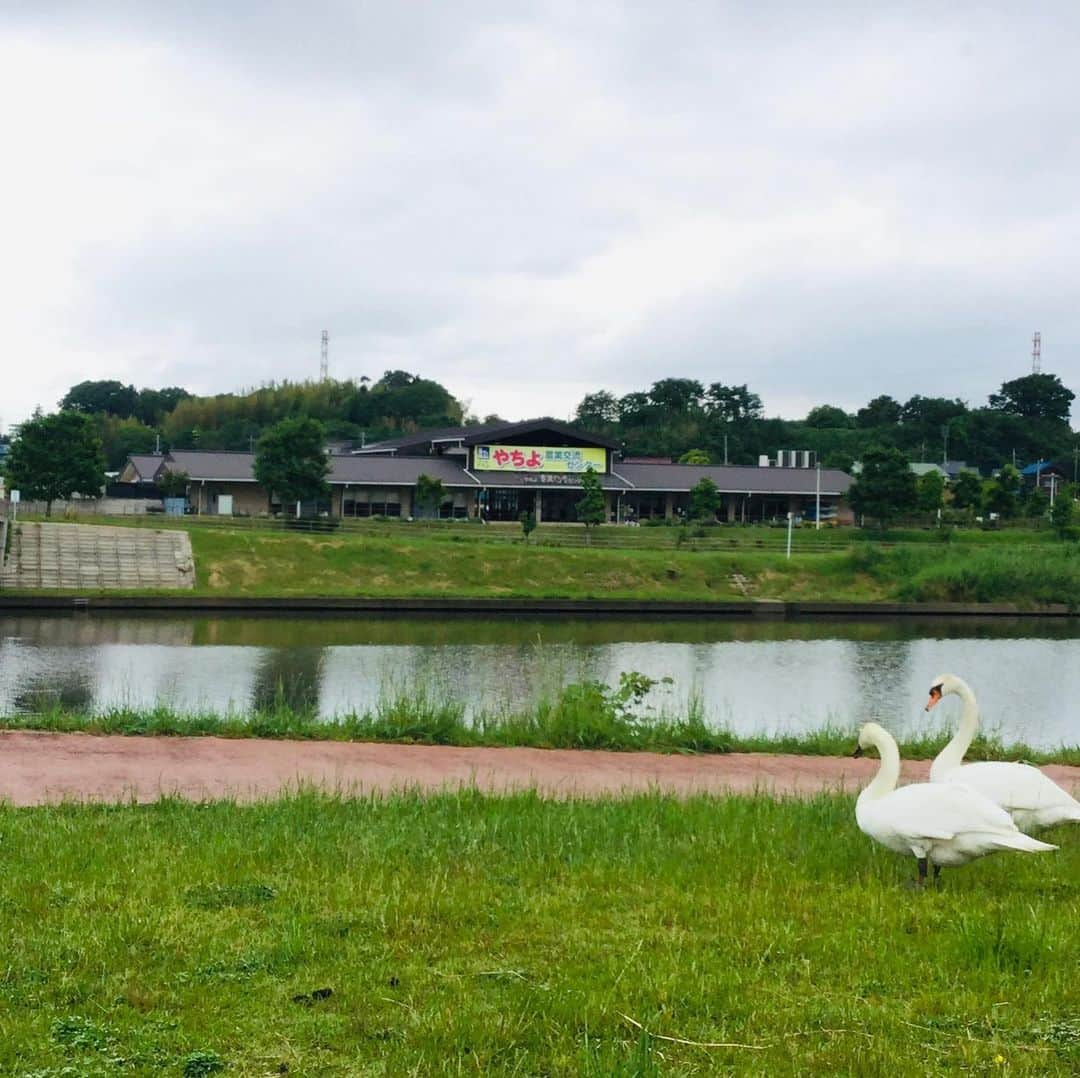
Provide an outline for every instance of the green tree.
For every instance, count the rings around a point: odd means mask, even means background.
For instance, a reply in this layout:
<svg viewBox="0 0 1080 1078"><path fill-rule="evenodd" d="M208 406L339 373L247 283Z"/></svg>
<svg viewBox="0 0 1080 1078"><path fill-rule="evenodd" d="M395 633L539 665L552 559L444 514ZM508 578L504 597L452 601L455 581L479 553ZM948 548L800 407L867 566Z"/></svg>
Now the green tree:
<svg viewBox="0 0 1080 1078"><path fill-rule="evenodd" d="M919 510L926 513L933 514L942 507L945 488L945 479L937 470L928 472L918 478L917 495L917 502Z"/></svg>
<svg viewBox="0 0 1080 1078"><path fill-rule="evenodd" d="M711 462L709 454L704 450L697 448L693 448L682 454L678 459L678 463L683 464L702 466L708 466Z"/></svg>
<svg viewBox="0 0 1080 1078"><path fill-rule="evenodd" d="M148 426L156 426L165 415L171 412L181 400L191 399L192 394L180 387L166 387L161 389L145 388L139 391L134 413L135 417Z"/></svg>
<svg viewBox="0 0 1080 1078"><path fill-rule="evenodd" d="M858 410L856 417L857 426L861 428L871 428L887 426L893 426L899 423L901 416L901 404L889 395L882 395L873 399L864 407Z"/></svg>
<svg viewBox="0 0 1080 1078"><path fill-rule="evenodd" d="M46 501L46 516L50 516L53 500L70 498L74 493L96 497L100 494L104 484L105 463L100 439L94 423L88 416L70 410L50 415L37 415L23 423L6 459L6 468L9 488L19 490L26 499Z"/></svg>
<svg viewBox="0 0 1080 1078"><path fill-rule="evenodd" d="M591 466L581 476L581 485L584 496L576 502L575 509L577 520L586 526L586 543L591 545L591 529L605 520L606 509L605 500L600 478Z"/></svg>
<svg viewBox="0 0 1080 1078"><path fill-rule="evenodd" d="M703 385L696 380L683 378L667 378L654 383L649 392L649 399L653 405L669 412L681 413L700 408L705 391Z"/></svg>
<svg viewBox="0 0 1080 1078"><path fill-rule="evenodd" d="M1069 533L1077 514L1077 507L1075 499L1075 488L1070 484L1057 493L1050 515L1052 524L1061 536L1065 536Z"/></svg>
<svg viewBox="0 0 1080 1078"><path fill-rule="evenodd" d="M844 429L849 428L853 425L851 417L841 408L830 405L819 405L810 410L805 420L808 426L819 429Z"/></svg>
<svg viewBox="0 0 1080 1078"><path fill-rule="evenodd" d="M647 394L638 392L634 392L621 397L618 402L619 422L624 425L638 423L647 421L653 411L653 407Z"/></svg>
<svg viewBox="0 0 1080 1078"><path fill-rule="evenodd" d="M531 534L537 527L536 513L524 511L519 514L519 518L522 528L523 539L527 546Z"/></svg>
<svg viewBox="0 0 1080 1078"><path fill-rule="evenodd" d="M156 432L134 417L124 418L107 414L98 414L93 417L101 439L107 468L111 470L120 470L126 461L132 454L153 453L156 443Z"/></svg>
<svg viewBox="0 0 1080 1078"><path fill-rule="evenodd" d="M980 504L982 496L982 484L977 474L968 470L962 470L950 484L953 505L958 509L977 508Z"/></svg>
<svg viewBox="0 0 1080 1078"><path fill-rule="evenodd" d="M619 418L619 404L617 398L611 393L607 391L599 391L585 396L578 406L575 413L574 422L590 429L602 429L617 422Z"/></svg>
<svg viewBox="0 0 1080 1078"><path fill-rule="evenodd" d="M914 509L917 503L916 478L910 469L907 460L899 450L879 446L868 449L863 456L861 473L849 489L848 497L854 512L876 519L883 528L901 515Z"/></svg>
<svg viewBox="0 0 1080 1078"><path fill-rule="evenodd" d="M127 418L135 413L139 396L133 385L126 385L116 380L104 380L100 381L85 381L72 387L59 403L61 411L80 412L86 414L107 414Z"/></svg>
<svg viewBox="0 0 1080 1078"><path fill-rule="evenodd" d="M1061 383L1059 376L1046 373L1033 373L1002 384L999 394L990 394L989 400L991 408L1026 417L1052 420L1067 423L1075 394Z"/></svg>
<svg viewBox="0 0 1080 1078"><path fill-rule="evenodd" d="M984 506L987 512L994 513L1001 517L1006 518L1015 515L1017 507L1017 500L1022 480L1019 472L1011 465L1006 465L1000 471L997 476L988 482L984 489Z"/></svg>
<svg viewBox="0 0 1080 1078"><path fill-rule="evenodd" d="M712 479L706 476L701 479L690 491L690 518L696 520L714 521L720 505L720 493Z"/></svg>
<svg viewBox="0 0 1080 1078"><path fill-rule="evenodd" d="M165 498L180 498L186 495L189 478L188 473L181 470L173 471L166 469L160 475L156 482L156 486Z"/></svg>
<svg viewBox="0 0 1080 1078"><path fill-rule="evenodd" d="M1049 512L1049 496L1047 492L1039 487L1033 486L1027 493L1023 500L1022 510L1025 517L1032 519L1038 519L1045 518Z"/></svg>
<svg viewBox="0 0 1080 1078"><path fill-rule="evenodd" d="M268 493L276 494L284 505L329 497L330 491L326 478L331 468L324 446L325 435L323 425L310 417L297 417L280 421L264 433L257 443L253 468L255 477Z"/></svg>
<svg viewBox="0 0 1080 1078"><path fill-rule="evenodd" d="M419 508L427 511L416 515L421 516L429 514L438 519L440 508L445 496L443 482L439 479L422 474L417 477L416 490L416 501Z"/></svg>
<svg viewBox="0 0 1080 1078"><path fill-rule="evenodd" d="M760 397L748 390L747 385L727 386L721 383L711 383L705 394L705 408L710 417L726 422L739 423L763 418L764 413L763 405Z"/></svg>

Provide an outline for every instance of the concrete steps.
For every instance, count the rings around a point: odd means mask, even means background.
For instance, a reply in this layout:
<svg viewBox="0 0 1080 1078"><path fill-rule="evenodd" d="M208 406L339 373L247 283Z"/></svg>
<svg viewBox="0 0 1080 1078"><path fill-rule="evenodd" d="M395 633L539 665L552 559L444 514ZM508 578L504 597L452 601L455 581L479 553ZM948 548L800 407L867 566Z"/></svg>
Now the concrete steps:
<svg viewBox="0 0 1080 1078"><path fill-rule="evenodd" d="M87 525L38 523L15 524L10 556L0 573L0 588L94 589L193 588L195 574L189 536L186 532Z"/></svg>

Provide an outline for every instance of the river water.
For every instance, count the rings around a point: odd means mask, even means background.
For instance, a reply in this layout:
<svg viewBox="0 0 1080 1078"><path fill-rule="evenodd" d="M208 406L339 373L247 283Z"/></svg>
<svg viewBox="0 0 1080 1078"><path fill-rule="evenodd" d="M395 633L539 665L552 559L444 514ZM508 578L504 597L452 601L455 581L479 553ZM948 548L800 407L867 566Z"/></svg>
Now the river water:
<svg viewBox="0 0 1080 1078"><path fill-rule="evenodd" d="M539 619L358 616L54 616L0 616L0 715L25 712L52 701L93 711L161 704L182 712L247 712L283 700L326 716L365 710L398 693L458 699L469 711L521 708L568 682L592 678L614 685L622 672L635 671L672 682L657 686L645 703L655 712L681 713L694 700L710 722L743 733L808 731L829 723L852 727L872 718L899 735L954 721L959 704L953 699L928 718L921 712L931 680L941 672L959 673L979 694L984 726L1006 739L1044 747L1080 743L1080 620L998 619L831 621L659 620L597 617Z"/></svg>

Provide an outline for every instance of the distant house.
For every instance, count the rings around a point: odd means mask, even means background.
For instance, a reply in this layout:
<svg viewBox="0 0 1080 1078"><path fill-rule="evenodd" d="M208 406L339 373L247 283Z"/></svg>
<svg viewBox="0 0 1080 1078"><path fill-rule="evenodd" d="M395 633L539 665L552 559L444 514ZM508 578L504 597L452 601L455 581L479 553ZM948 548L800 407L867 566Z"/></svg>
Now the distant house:
<svg viewBox="0 0 1080 1078"><path fill-rule="evenodd" d="M962 471L968 471L979 477L980 473L977 468L968 465L965 461L953 460L947 460L941 467L949 480L955 480Z"/></svg>
<svg viewBox="0 0 1080 1078"><path fill-rule="evenodd" d="M1020 469L1020 473L1024 481L1049 492L1052 488L1059 489L1062 483L1068 481L1069 475L1065 467L1048 460L1039 460Z"/></svg>
<svg viewBox="0 0 1080 1078"><path fill-rule="evenodd" d="M162 454L138 454L129 457L119 474L118 481L124 483L131 483L152 485L156 480L166 464L167 456Z"/></svg>
<svg viewBox="0 0 1080 1078"><path fill-rule="evenodd" d="M719 521L756 522L785 518L788 512L804 516L820 499L823 517L838 510L851 481L843 470L800 467L715 466L622 461L614 443L548 417L519 423L500 422L411 433L329 457L331 498L324 506L304 508L337 517L412 517L431 510L416 503L416 488L421 475L441 481L445 499L433 512L443 518L517 521L522 512L533 512L539 522L574 522L576 504L582 496L581 474L589 468L598 474L610 521L681 518L689 514L691 490L704 478L712 479L720 494ZM255 481L253 452L177 451L162 456L132 456L124 467L120 480L139 484L167 469L188 474L187 502L195 513L256 515L291 511Z"/></svg>
<svg viewBox="0 0 1080 1078"><path fill-rule="evenodd" d="M948 478L948 474L943 466L934 463L918 462L912 462L909 466L910 470L919 478L930 473L935 473L940 475L944 479Z"/></svg>

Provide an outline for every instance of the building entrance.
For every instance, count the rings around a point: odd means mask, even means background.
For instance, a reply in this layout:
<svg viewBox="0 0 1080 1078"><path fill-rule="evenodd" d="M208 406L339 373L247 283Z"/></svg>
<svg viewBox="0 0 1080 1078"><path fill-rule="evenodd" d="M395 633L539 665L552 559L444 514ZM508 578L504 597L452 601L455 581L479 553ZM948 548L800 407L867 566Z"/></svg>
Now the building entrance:
<svg viewBox="0 0 1080 1078"><path fill-rule="evenodd" d="M480 501L482 518L491 521L505 521L514 522L518 521L521 513L534 511L535 494L531 491L525 491L509 488L488 488L481 492Z"/></svg>

